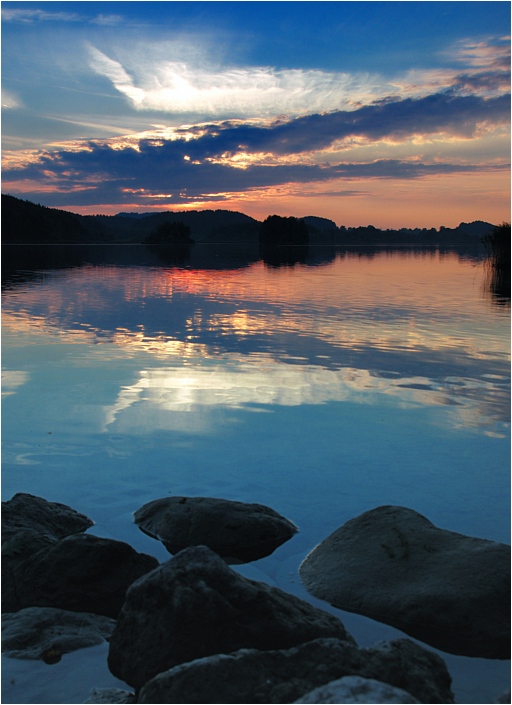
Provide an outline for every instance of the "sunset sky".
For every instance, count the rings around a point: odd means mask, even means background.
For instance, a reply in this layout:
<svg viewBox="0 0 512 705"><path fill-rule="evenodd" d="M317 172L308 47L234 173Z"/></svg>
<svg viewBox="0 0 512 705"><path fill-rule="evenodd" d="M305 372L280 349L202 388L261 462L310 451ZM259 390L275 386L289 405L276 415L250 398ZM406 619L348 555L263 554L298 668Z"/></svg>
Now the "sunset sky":
<svg viewBox="0 0 512 705"><path fill-rule="evenodd" d="M2 192L47 205L85 214L219 208L241 211L262 220L268 215L323 216L347 226L372 224L381 228L457 226L460 221L486 220L495 224L510 219L510 2L115 2L2 2Z"/></svg>

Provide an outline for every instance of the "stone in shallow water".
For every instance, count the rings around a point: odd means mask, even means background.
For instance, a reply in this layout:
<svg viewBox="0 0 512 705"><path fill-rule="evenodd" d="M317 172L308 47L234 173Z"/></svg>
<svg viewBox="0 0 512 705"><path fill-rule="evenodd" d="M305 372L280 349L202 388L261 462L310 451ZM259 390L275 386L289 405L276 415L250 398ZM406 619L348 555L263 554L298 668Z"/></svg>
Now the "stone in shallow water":
<svg viewBox="0 0 512 705"><path fill-rule="evenodd" d="M52 607L79 612L89 612L115 618L123 604L127 588L138 578L158 566L157 558L137 552L126 543L86 534L76 534L59 540L28 557L2 577L2 612L15 612L26 607Z"/></svg>
<svg viewBox="0 0 512 705"><path fill-rule="evenodd" d="M320 637L333 637L355 643L339 619L294 596L262 583L244 578L230 568L223 559L206 547L199 546L183 550L173 558L135 582L129 589L110 642L108 664L111 671L116 677L137 688L159 673L181 663L218 653L227 653L243 648L269 649L286 648Z"/></svg>
<svg viewBox="0 0 512 705"><path fill-rule="evenodd" d="M415 696L404 702L453 703L453 695L450 688L451 678L442 659L438 655L419 646L408 639L402 639L379 645L369 649L362 649L353 643L333 638L321 638L284 650L261 651L254 649L242 649L229 654L219 654L185 663L161 673L145 684L140 691L138 702L151 704L166 703L291 703L318 687L345 676L358 675L380 681L383 688L392 686L403 689Z"/></svg>
<svg viewBox="0 0 512 705"><path fill-rule="evenodd" d="M94 525L92 520L64 504L48 501L42 498L25 493L18 493L10 500L2 503L2 568L10 568L37 551L66 536L82 532Z"/></svg>
<svg viewBox="0 0 512 705"><path fill-rule="evenodd" d="M2 503L2 540L21 529L30 529L57 539L76 533L82 532L94 525L93 521L84 515L61 503L51 502L39 497L24 493L18 493L10 500Z"/></svg>
<svg viewBox="0 0 512 705"><path fill-rule="evenodd" d="M116 620L96 614L73 612L49 607L29 607L14 613L6 613L2 615L2 652L8 657L24 659L39 659L52 649L61 654L101 643L112 634Z"/></svg>
<svg viewBox="0 0 512 705"><path fill-rule="evenodd" d="M356 676L347 676L315 689L294 703L309 704L365 703L370 704L396 703L394 704L420 703L417 699L403 690L373 679Z"/></svg>
<svg viewBox="0 0 512 705"><path fill-rule="evenodd" d="M300 577L309 592L341 609L362 614L400 629L418 639L447 652L469 656L504 659L510 658L510 546L467 536L438 528L422 515L408 508L384 505L349 521L327 538L309 554L300 567Z"/></svg>
<svg viewBox="0 0 512 705"><path fill-rule="evenodd" d="M272 509L263 505L246 503L215 498L197 497L166 497L149 502L136 511L134 515L135 522L144 533L161 541L172 555L190 546L205 545L222 557L229 563L244 563L259 559L272 553L275 549L288 540L297 532L297 527L291 522Z"/></svg>

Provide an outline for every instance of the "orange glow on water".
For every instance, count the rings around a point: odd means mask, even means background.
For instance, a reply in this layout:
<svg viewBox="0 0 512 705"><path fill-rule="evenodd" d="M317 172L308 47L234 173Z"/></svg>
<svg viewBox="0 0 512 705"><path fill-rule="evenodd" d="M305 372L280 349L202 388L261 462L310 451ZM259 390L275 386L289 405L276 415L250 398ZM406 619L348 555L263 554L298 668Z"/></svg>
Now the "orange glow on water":
<svg viewBox="0 0 512 705"><path fill-rule="evenodd" d="M416 316L423 320L448 297L461 310L470 306L485 307L485 302L478 298L467 302L467 290L483 280L483 269L470 264L462 266L456 254L441 255L435 252L416 253L404 251L400 254L381 252L370 257L348 249L335 261L314 269L300 265L293 268L270 269L261 261L244 268L228 270L153 269L149 272L143 268L87 267L67 271L62 286L57 282L26 289L21 295L21 311L10 317L9 293L5 294L4 323L9 329L46 326L53 317L71 319L86 310L108 311L113 294L121 301L142 305L149 299L163 299L169 301L184 294L198 297L199 308L203 299L236 305L236 311L211 313L207 320L191 319L190 326L221 328L238 334L264 332L269 334L283 326L299 333L305 318L333 339L356 348L369 336L374 344L387 346L397 324L392 315L380 322L374 312L382 310L396 311L396 320L408 319L408 346L425 345L455 345L448 323L430 332L432 340L428 343L426 331L414 324ZM117 329L116 338L120 344L136 343L135 331ZM339 313L345 306L350 315L340 331ZM33 316L36 308L42 315ZM318 324L313 323L318 313Z"/></svg>

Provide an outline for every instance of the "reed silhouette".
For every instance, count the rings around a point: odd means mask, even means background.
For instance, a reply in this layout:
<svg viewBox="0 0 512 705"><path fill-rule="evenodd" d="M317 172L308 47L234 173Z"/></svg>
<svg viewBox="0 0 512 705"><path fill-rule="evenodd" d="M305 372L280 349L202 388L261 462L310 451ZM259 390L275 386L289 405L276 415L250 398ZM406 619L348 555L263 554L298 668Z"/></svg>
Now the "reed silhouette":
<svg viewBox="0 0 512 705"><path fill-rule="evenodd" d="M510 307L511 301L511 227L510 223L505 222L493 228L488 235L483 238L483 241L486 246L488 253L488 257L486 261L487 272L485 286L487 291L491 293L492 299L497 305Z"/></svg>

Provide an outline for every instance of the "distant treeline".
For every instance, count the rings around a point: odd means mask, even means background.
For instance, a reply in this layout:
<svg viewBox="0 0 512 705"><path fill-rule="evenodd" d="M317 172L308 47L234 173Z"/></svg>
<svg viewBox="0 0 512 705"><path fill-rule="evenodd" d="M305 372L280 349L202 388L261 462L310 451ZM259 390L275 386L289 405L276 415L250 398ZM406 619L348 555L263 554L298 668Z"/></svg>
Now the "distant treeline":
<svg viewBox="0 0 512 705"><path fill-rule="evenodd" d="M101 215L83 216L25 201L9 195L2 195L1 213L2 239L3 244L105 244L138 243L188 246L194 242L255 245L260 247L293 246L402 245L455 246L481 242L496 226L482 221L461 224L455 228L408 228L382 230L371 225L356 227L337 226L333 221L315 216L300 218L270 216L262 223L242 213L226 210L209 210L142 214L122 213L112 216Z"/></svg>

